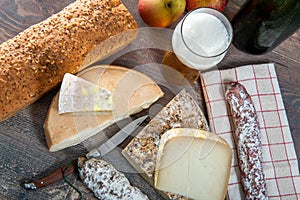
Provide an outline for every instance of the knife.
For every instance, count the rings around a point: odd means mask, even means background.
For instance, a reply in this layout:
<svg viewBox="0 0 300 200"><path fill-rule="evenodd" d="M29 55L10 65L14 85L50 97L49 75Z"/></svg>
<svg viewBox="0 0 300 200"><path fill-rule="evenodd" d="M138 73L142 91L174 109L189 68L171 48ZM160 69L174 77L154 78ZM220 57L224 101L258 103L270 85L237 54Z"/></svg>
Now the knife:
<svg viewBox="0 0 300 200"><path fill-rule="evenodd" d="M135 120L127 125L123 128L117 133L107 141L101 145L99 147L92 150L88 153L87 152L86 156L88 159L92 158L96 158L101 157L108 153L109 152L125 140L128 136L132 134L136 128L138 128L141 123L149 116L147 115L146 115Z"/></svg>
<svg viewBox="0 0 300 200"><path fill-rule="evenodd" d="M112 137L97 148L94 149L85 155L88 159L93 158L98 158L103 156L112 150L116 147L121 143L137 129L148 117L148 115L138 118L127 125L119 131ZM73 161L69 167L65 165L57 169L47 176L43 178L30 183L26 183L24 184L24 188L30 190L36 190L37 188L41 188L47 186L60 180L74 172L77 168L77 162Z"/></svg>

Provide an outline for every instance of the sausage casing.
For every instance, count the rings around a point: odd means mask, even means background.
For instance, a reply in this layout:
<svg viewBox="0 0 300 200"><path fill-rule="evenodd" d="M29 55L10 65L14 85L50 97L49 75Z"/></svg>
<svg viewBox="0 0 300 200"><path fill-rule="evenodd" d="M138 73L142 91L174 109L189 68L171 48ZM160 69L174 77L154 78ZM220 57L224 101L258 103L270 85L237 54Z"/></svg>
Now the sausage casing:
<svg viewBox="0 0 300 200"><path fill-rule="evenodd" d="M241 174L241 181L244 189L245 199L268 199L267 195L265 177L263 172L262 161L261 141L260 136L260 132L258 120L255 108L252 101L250 96L247 92L245 88L241 83L233 82L228 84L226 88L225 97L229 104L232 117L235 128L234 138L236 142L238 159L238 162Z"/></svg>

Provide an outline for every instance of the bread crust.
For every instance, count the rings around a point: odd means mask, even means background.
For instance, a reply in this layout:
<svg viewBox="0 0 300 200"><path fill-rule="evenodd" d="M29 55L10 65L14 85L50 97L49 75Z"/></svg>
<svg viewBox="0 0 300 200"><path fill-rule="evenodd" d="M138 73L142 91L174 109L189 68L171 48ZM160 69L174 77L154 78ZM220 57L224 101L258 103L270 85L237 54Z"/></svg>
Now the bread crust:
<svg viewBox="0 0 300 200"><path fill-rule="evenodd" d="M100 44L105 41L122 32L136 29L137 25L133 17L122 3L118 0L78 0L66 7L60 12L37 24L32 26L0 45L0 121L3 121L30 104L61 82L65 73L76 73L82 68L86 58L95 48L99 46L104 50L97 54L97 59L103 58L121 47L123 47L135 38L136 34L128 34L123 38L124 42L116 41L111 41L105 46ZM122 38L115 38L119 40Z"/></svg>

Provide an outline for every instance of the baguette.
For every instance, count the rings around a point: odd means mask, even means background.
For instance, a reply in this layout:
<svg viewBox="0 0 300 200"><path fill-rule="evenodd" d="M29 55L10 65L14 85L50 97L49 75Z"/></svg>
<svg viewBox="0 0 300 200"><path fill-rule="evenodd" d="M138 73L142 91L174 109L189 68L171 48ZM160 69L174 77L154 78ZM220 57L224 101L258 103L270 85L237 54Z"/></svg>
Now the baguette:
<svg viewBox="0 0 300 200"><path fill-rule="evenodd" d="M35 101L51 89L61 82L65 73L76 73L81 69L94 62L110 55L131 42L137 36L137 24L125 6L118 0L78 0L65 8L60 12L41 22L32 26L0 45L0 121L5 120Z"/></svg>

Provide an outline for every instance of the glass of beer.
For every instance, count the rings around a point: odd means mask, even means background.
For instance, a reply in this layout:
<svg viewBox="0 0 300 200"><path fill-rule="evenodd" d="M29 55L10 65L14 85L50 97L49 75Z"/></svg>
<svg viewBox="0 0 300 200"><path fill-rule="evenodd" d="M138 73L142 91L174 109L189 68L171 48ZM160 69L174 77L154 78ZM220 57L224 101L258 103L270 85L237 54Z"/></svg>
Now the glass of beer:
<svg viewBox="0 0 300 200"><path fill-rule="evenodd" d="M174 52L180 61L187 66L196 70L201 71L208 69L218 64L224 57L232 41L233 33L231 25L228 19L220 12L214 9L208 8L198 8L186 14L186 15L177 25L173 33L172 38L172 47Z"/></svg>
<svg viewBox="0 0 300 200"><path fill-rule="evenodd" d="M173 52L169 51L166 51L164 55L162 62L163 66L161 67L161 71L165 78L168 82L177 85L187 85L191 84L198 79L199 75L199 71L195 69L188 67L181 62Z"/></svg>

